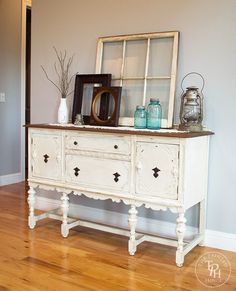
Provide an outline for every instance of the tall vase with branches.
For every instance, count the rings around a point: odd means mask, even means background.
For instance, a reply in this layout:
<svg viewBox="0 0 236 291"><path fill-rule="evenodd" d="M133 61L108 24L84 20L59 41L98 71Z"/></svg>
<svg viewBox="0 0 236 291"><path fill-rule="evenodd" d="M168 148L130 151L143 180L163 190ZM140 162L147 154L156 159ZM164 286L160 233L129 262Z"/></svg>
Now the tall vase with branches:
<svg viewBox="0 0 236 291"><path fill-rule="evenodd" d="M65 50L63 54L60 50L60 53L54 46L53 48L54 50L57 58L57 62L54 63L54 69L56 73L57 77L57 81L53 81L48 75L48 74L43 66L41 66L42 69L45 74L46 78L57 88L61 96L60 105L58 111L58 123L59 123L63 124L68 123L69 119L68 108L67 109L66 97L70 95L73 91L74 90L70 91L72 81L75 74L71 74L70 69L71 71L71 67L73 60L73 56L69 57L67 57L67 53Z"/></svg>

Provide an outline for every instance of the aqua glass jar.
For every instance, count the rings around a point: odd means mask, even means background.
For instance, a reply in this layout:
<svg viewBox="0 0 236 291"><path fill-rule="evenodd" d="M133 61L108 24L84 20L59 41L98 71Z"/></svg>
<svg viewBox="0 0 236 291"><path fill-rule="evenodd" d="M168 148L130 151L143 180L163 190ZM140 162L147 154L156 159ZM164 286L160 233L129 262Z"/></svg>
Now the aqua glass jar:
<svg viewBox="0 0 236 291"><path fill-rule="evenodd" d="M142 129L146 128L146 111L144 106L137 105L136 110L134 116L134 127L138 129Z"/></svg>
<svg viewBox="0 0 236 291"><path fill-rule="evenodd" d="M161 105L159 99L155 98L151 98L147 110L147 128L150 129L159 129L161 128L162 110Z"/></svg>

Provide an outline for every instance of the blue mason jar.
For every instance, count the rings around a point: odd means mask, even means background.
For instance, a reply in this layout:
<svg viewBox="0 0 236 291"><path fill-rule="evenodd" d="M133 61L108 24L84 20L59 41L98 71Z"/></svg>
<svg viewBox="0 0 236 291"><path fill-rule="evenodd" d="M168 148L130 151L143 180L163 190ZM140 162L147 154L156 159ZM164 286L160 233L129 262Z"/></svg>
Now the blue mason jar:
<svg viewBox="0 0 236 291"><path fill-rule="evenodd" d="M147 128L150 129L159 129L161 128L162 110L159 99L155 98L151 98L147 110Z"/></svg>
<svg viewBox="0 0 236 291"><path fill-rule="evenodd" d="M146 111L144 106L137 105L136 110L134 116L134 127L138 129L142 129L146 128Z"/></svg>

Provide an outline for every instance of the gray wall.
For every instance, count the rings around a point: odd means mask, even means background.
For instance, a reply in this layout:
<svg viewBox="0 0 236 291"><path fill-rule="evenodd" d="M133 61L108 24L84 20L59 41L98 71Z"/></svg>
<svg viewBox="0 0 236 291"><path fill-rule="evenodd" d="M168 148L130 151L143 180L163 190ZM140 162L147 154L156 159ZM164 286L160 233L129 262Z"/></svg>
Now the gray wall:
<svg viewBox="0 0 236 291"><path fill-rule="evenodd" d="M232 233L236 233L236 213L235 209L236 201L236 186L235 171L236 157L235 153L236 139L234 131L234 122L236 103L236 56L236 36L235 32L236 22L236 0L145 0L122 0L118 1L106 0L66 0L33 0L32 51L32 123L56 122L56 114L59 101L59 97L55 89L45 78L40 68L41 63L45 66L49 73L53 76L53 67L54 55L52 49L53 45L62 50L66 48L69 54L75 53L74 71L82 73L93 73L95 66L96 40L99 36L146 32L179 30L181 34L177 87L176 122L178 113L181 80L186 73L193 71L199 72L205 77L206 83L204 92L205 96L205 116L204 123L217 134L212 137L210 147L209 190L207 221L208 229ZM83 199L82 203L96 207L114 208L110 202L98 202ZM154 213L143 209L140 214L153 217ZM193 224L197 216L197 211L193 212L194 219L189 222ZM162 212L154 217L166 216ZM126 207L120 206L119 210L124 211Z"/></svg>
<svg viewBox="0 0 236 291"><path fill-rule="evenodd" d="M6 96L6 103L0 103L0 176L20 172L20 150L21 146L20 139L20 122L21 106L20 83L20 73L21 51L21 0L0 0L0 92L5 92Z"/></svg>

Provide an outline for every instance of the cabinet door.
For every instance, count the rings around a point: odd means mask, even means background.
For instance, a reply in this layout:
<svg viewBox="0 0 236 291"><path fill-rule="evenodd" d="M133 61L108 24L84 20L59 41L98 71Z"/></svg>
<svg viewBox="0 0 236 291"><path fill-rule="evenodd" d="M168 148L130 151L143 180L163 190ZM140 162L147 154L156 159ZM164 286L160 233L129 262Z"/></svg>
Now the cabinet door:
<svg viewBox="0 0 236 291"><path fill-rule="evenodd" d="M61 161L62 153L61 136L59 135L49 134L33 133L31 136L31 170L31 175L35 177L42 178L57 180L61 180L61 170L62 172Z"/></svg>
<svg viewBox="0 0 236 291"><path fill-rule="evenodd" d="M178 193L178 178L179 156L179 145L155 143L142 142L138 142L136 150L136 193L141 195L168 198L173 199L177 199Z"/></svg>
<svg viewBox="0 0 236 291"><path fill-rule="evenodd" d="M80 155L66 155L66 181L71 183L75 183L80 186L89 190L94 189L98 191L105 189L115 193L120 192L124 193L129 191L130 171L130 163L126 161L114 160L110 159L106 159L98 157L92 157Z"/></svg>

